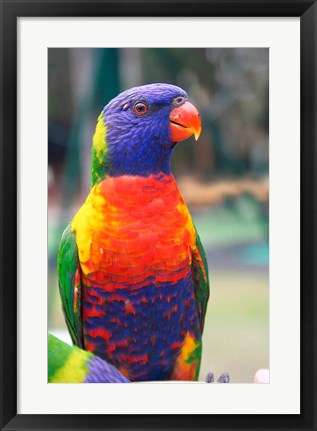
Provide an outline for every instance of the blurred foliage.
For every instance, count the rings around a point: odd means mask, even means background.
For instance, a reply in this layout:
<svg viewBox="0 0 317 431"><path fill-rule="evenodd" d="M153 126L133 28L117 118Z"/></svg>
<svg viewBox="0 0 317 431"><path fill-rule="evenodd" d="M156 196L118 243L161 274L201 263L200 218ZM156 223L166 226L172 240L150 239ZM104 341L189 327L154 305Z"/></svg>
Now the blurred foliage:
<svg viewBox="0 0 317 431"><path fill-rule="evenodd" d="M201 114L204 130L197 144L192 138L179 144L173 156L172 169L185 199L189 206L206 250L211 276L211 295L205 328L201 380L209 370L217 374L227 370L233 382L251 382L257 368L269 368L269 358L268 220L269 124L269 50L265 48L158 48L55 49L49 48L48 52L48 161L49 167L48 250L49 260L48 283L48 323L50 331L65 330L57 288L56 257L61 233L83 202L89 190L90 149L97 118L105 104L121 91L132 86L153 82L167 82L183 87Z"/></svg>

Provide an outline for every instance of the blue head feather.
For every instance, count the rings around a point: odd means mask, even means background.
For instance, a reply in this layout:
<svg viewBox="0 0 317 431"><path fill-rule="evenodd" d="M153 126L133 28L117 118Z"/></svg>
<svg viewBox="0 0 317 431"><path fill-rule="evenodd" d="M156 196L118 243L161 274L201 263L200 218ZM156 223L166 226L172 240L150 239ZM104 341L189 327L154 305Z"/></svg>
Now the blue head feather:
<svg viewBox="0 0 317 431"><path fill-rule="evenodd" d="M132 88L120 94L106 105L103 111L104 120L107 129L106 136L108 148L108 174L112 176L127 175L136 175L145 176L162 172L170 174L170 160L175 143L171 141L169 122L169 115L174 106L176 98L182 98L183 104L187 99L187 93L182 89L174 85L157 83ZM148 111L143 115L138 116L133 110L136 102L145 102Z"/></svg>

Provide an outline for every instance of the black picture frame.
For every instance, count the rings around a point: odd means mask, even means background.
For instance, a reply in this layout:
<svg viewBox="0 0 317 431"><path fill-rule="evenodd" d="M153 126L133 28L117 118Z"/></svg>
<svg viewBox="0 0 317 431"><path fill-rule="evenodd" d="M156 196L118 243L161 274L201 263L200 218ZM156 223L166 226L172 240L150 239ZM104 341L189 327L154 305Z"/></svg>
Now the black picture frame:
<svg viewBox="0 0 317 431"><path fill-rule="evenodd" d="M306 0L206 0L165 0L157 1L85 0L43 1L23 0L0 0L1 10L1 107L1 156L1 185L0 260L1 264L0 317L1 321L0 406L0 430L80 430L167 429L260 430L317 430L317 377L316 272L316 172L317 96L316 92L317 68L317 6L316 1ZM159 16L270 17L300 17L301 81L301 148L300 152L301 180L301 228L301 280L300 298L301 322L301 363L300 376L301 414L291 415L112 415L17 415L17 203L17 21L18 17L53 17L127 16Z"/></svg>

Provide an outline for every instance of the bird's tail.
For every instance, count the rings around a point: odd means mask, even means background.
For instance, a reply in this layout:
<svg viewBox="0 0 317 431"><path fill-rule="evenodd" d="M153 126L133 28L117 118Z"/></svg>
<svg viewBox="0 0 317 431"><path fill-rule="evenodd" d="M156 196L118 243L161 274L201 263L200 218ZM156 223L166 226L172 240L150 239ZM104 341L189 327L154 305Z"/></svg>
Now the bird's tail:
<svg viewBox="0 0 317 431"><path fill-rule="evenodd" d="M131 382L113 366L109 364L105 361L89 352L81 349L75 346L71 346L63 342L51 334L48 334L48 382L53 383L129 383Z"/></svg>

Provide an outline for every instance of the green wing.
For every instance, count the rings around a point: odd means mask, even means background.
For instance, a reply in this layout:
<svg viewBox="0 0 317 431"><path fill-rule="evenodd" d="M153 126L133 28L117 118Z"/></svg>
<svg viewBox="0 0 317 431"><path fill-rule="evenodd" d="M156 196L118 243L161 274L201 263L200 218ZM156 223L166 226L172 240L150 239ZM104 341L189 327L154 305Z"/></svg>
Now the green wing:
<svg viewBox="0 0 317 431"><path fill-rule="evenodd" d="M62 236L59 248L58 257L58 272L59 288L62 306L67 326L74 344L80 347L83 347L83 341L81 315L81 296L80 273L80 267L78 257L78 252L75 235L71 230L71 226L69 223Z"/></svg>
<svg viewBox="0 0 317 431"><path fill-rule="evenodd" d="M195 297L198 310L198 314L201 328L201 332L203 332L205 317L209 295L209 285L208 266L206 257L205 252L196 228L196 243L197 249L194 251L193 256L192 268L194 281Z"/></svg>

